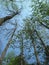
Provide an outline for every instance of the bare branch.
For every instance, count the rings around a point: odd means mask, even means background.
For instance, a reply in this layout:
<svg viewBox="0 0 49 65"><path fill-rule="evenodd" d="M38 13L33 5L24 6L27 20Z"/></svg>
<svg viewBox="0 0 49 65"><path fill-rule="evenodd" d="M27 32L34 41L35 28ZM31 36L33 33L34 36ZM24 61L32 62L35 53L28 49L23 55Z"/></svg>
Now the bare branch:
<svg viewBox="0 0 49 65"><path fill-rule="evenodd" d="M1 55L2 60L3 60L9 47L11 43L10 42L12 39L16 30L17 25L16 25L14 30L13 31L13 32L6 46Z"/></svg>
<svg viewBox="0 0 49 65"><path fill-rule="evenodd" d="M5 22L8 20L9 20L14 17L14 16L19 14L20 12L21 11L16 11L18 12L14 13L11 15L5 16L7 17L0 18L0 26Z"/></svg>

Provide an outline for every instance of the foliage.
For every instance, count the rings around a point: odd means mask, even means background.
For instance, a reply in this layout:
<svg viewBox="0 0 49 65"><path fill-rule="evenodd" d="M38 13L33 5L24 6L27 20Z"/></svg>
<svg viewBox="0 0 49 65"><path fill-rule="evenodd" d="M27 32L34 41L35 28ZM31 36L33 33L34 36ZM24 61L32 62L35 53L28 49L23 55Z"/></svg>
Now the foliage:
<svg viewBox="0 0 49 65"><path fill-rule="evenodd" d="M41 32L41 34L39 34L40 32L39 32L40 30L37 29L40 27L40 24L41 24L41 27L43 25L43 27L45 27L46 28L49 29L48 26L49 24L47 23L47 21L43 20L46 16L49 16L49 4L48 3L46 3L46 1L45 2L41 1L40 3L39 0L32 0L32 2L34 2L34 4L32 4L32 15L31 15L31 18L28 18L26 20L24 20L25 21L25 27L24 29L26 34L25 35L26 35L26 38L30 38L30 40L32 40L32 45L33 45L34 51L35 53L36 60L38 64L40 65L40 61L37 60L40 58L38 56L41 53L41 54L44 53L44 54L47 54L49 56L49 51L48 50L49 48L48 48L49 46L48 47L45 44L42 37L41 36L42 35L42 32ZM39 37L40 42L39 42L39 47L40 49L37 48L38 45L37 41ZM37 52L40 51L39 53ZM44 31L43 29L42 31ZM38 49L38 51L36 49ZM43 50L41 50L42 48ZM44 25L44 24L46 24ZM45 26L45 25L47 25ZM36 42L34 43L34 42ZM40 47L40 46L42 46ZM41 52L42 51L42 53ZM46 51L44 52L44 51ZM44 56L43 57L44 58ZM44 23L44 24L43 24ZM36 48L35 47L36 47ZM41 50L41 51L40 50ZM47 63L48 63L48 62ZM42 63L41 63L42 64Z"/></svg>
<svg viewBox="0 0 49 65"><path fill-rule="evenodd" d="M9 64L7 65L20 65L21 63L20 62L21 58L19 56L15 58L13 58L11 59Z"/></svg>
<svg viewBox="0 0 49 65"><path fill-rule="evenodd" d="M21 65L21 59L22 61L21 56L20 54L19 56L15 56L10 58L10 56L6 56L9 57L5 59L7 59L6 64L7 65ZM25 63L24 58L23 60L24 65ZM11 55L12 55L12 54L11 53ZM27 65L27 64L26 63L26 65Z"/></svg>
<svg viewBox="0 0 49 65"><path fill-rule="evenodd" d="M41 0L32 1L34 2L34 6L32 3L32 8L33 14L32 15L32 19L37 18L35 20L39 22L43 22L46 23L48 22L43 19L48 16L49 16L49 3L48 5L47 0L43 1L42 0L40 1ZM33 18L33 16L34 16L34 17Z"/></svg>
<svg viewBox="0 0 49 65"><path fill-rule="evenodd" d="M18 31L16 35L15 33L15 39L13 36L12 40L9 41L12 43L10 43L12 47L13 44L14 48L18 48L14 45L17 43L21 43L19 44L20 46L19 47L21 52L19 56L15 56L15 54L13 52L9 53L8 54L5 58L4 60L7 64L8 65L21 65L21 61L23 60L23 64L26 65L27 65L27 64L24 59L25 58L20 58L23 57L24 50L26 47L26 51L28 47L30 53L30 48L32 49L33 47L34 51L32 51L32 56L31 56L30 55L28 59L31 59L29 58L32 57L34 55L36 59L36 63L34 64L38 65L42 64L40 65L44 64L45 65L46 62L46 65L48 65L49 61L48 63L49 59L49 45L46 45L44 40L42 39L44 38L46 38L41 35L44 33L45 35L45 32L43 32L46 28L47 29L49 30L49 20L47 20L47 16L49 16L49 5L46 1L46 0L45 1L41 0L42 1L38 0L33 0L31 1L35 4L32 4L31 8L32 6L32 13L31 18L27 18L22 21L24 21L24 25L23 30L20 30L19 33ZM15 10L14 11L18 10L18 8L14 1L15 0L11 0L7 1L5 0L5 2L4 3L7 8L10 6L8 5L12 5L11 6L13 10L11 11ZM39 58L40 54L42 54L43 58L42 56L42 60L44 57L44 61L41 62ZM31 44L30 45L30 46L31 47L27 46L28 44L27 43ZM42 28L43 27L44 30L42 30ZM15 41L18 40L18 42ZM30 42L27 41L28 39L29 41ZM8 3L10 2L10 4ZM46 21L45 19L46 17ZM41 33L41 29L42 31Z"/></svg>
<svg viewBox="0 0 49 65"><path fill-rule="evenodd" d="M2 63L8 65L11 59L13 59L15 57L15 53L12 51L8 52L8 53L3 60L4 63Z"/></svg>

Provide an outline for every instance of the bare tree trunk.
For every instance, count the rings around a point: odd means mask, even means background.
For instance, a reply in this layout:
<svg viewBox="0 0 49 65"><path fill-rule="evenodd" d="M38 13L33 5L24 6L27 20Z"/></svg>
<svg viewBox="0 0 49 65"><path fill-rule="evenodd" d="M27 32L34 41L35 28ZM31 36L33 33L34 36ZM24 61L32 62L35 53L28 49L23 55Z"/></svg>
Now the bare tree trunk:
<svg viewBox="0 0 49 65"><path fill-rule="evenodd" d="M32 41L34 49L35 56L37 61L37 65L40 65L40 61L39 61L36 49L36 46L34 41Z"/></svg>
<svg viewBox="0 0 49 65"><path fill-rule="evenodd" d="M10 39L9 40L6 46L1 55L1 58L0 62L2 63L3 60L9 47L11 43L9 42L11 41L16 30L16 26L15 29L14 29Z"/></svg>
<svg viewBox="0 0 49 65"><path fill-rule="evenodd" d="M41 21L40 24L47 28L48 30L49 28L49 27L43 23Z"/></svg>
<svg viewBox="0 0 49 65"><path fill-rule="evenodd" d="M16 15L20 13L17 11L17 12L12 14L12 15L9 16L9 15L5 17L1 18L0 19L0 26L6 21L12 18Z"/></svg>
<svg viewBox="0 0 49 65"><path fill-rule="evenodd" d="M0 65L2 65L2 58L0 56Z"/></svg>
<svg viewBox="0 0 49 65"><path fill-rule="evenodd" d="M48 49L40 36L37 31L36 29L35 31L41 42L41 43L46 51L49 52Z"/></svg>
<svg viewBox="0 0 49 65"><path fill-rule="evenodd" d="M37 65L41 65L40 64L37 53L35 43L33 43L34 50L37 62Z"/></svg>
<svg viewBox="0 0 49 65"><path fill-rule="evenodd" d="M21 33L21 65L24 65L24 61L23 54L23 37Z"/></svg>
<svg viewBox="0 0 49 65"><path fill-rule="evenodd" d="M36 49L36 45L34 41L35 41L33 37L32 38L33 35L31 33L30 37L32 41L33 46L36 59L37 63L37 65L40 65L40 63L37 53ZM33 31L33 33L34 33L34 32Z"/></svg>
<svg viewBox="0 0 49 65"><path fill-rule="evenodd" d="M49 29L49 26L48 26L42 22L43 21L37 18L36 19L37 21L46 28ZM32 17L31 20L33 19Z"/></svg>
<svg viewBox="0 0 49 65"><path fill-rule="evenodd" d="M40 36L37 31L36 29L35 31L38 37L42 43L41 44L45 47L46 47L45 44Z"/></svg>

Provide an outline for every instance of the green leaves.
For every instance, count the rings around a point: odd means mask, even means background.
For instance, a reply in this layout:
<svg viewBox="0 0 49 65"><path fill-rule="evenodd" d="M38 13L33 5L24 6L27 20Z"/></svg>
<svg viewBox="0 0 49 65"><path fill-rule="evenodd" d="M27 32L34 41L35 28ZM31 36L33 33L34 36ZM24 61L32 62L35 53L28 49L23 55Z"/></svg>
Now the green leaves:
<svg viewBox="0 0 49 65"><path fill-rule="evenodd" d="M19 56L16 57L11 59L9 64L7 65L20 65L20 63L21 57Z"/></svg>
<svg viewBox="0 0 49 65"><path fill-rule="evenodd" d="M42 14L47 16L48 14L49 16L49 5L46 3L41 3L40 8L39 6L40 11Z"/></svg>

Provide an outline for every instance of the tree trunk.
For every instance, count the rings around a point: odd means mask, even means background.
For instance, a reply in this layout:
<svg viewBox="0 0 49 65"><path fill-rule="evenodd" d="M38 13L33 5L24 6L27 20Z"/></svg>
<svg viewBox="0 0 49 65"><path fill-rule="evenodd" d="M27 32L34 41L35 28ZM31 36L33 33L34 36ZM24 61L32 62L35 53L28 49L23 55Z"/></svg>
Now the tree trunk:
<svg viewBox="0 0 49 65"><path fill-rule="evenodd" d="M2 65L2 58L0 56L0 65Z"/></svg>
<svg viewBox="0 0 49 65"><path fill-rule="evenodd" d="M21 33L21 65L24 65L24 61L23 54L23 37Z"/></svg>
<svg viewBox="0 0 49 65"><path fill-rule="evenodd" d="M40 64L37 53L36 48L36 46L34 42L32 42L33 44L35 56L37 61L37 65L41 65Z"/></svg>
<svg viewBox="0 0 49 65"><path fill-rule="evenodd" d="M49 52L48 49L40 36L37 31L36 29L35 31L41 42L41 43L46 51Z"/></svg>
<svg viewBox="0 0 49 65"><path fill-rule="evenodd" d="M48 30L49 28L49 27L43 23L41 21L40 24L47 28Z"/></svg>
<svg viewBox="0 0 49 65"><path fill-rule="evenodd" d="M1 18L0 19L0 26L6 21L12 18L16 15L20 13L17 11L17 12L12 14L12 15Z"/></svg>
<svg viewBox="0 0 49 65"><path fill-rule="evenodd" d="M16 26L15 29L14 29L10 39L9 40L9 41L6 46L1 55L0 63L1 61L1 64L3 60L9 47L11 43L9 42L11 41L16 30Z"/></svg>
<svg viewBox="0 0 49 65"><path fill-rule="evenodd" d="M40 61L39 61L36 49L36 45L34 41L35 41L33 37L32 38L32 34L30 37L32 41L33 46L36 59L37 63L37 65L40 65Z"/></svg>

